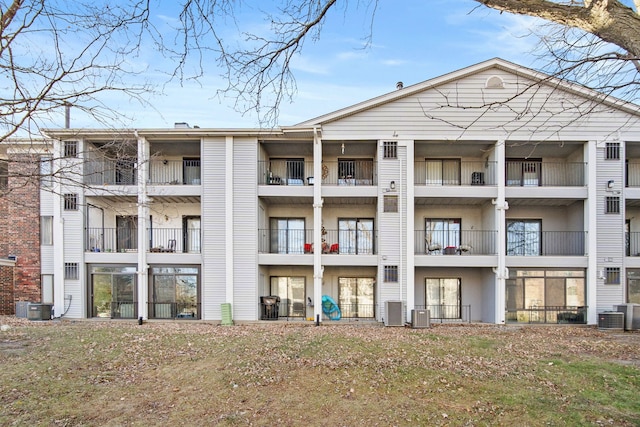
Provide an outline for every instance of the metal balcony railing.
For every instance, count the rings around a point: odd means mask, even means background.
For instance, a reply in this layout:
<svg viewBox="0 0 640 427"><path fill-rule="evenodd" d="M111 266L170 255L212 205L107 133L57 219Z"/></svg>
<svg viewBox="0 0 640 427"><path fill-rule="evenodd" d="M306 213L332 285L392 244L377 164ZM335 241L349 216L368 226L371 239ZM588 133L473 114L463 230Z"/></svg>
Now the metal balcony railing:
<svg viewBox="0 0 640 427"><path fill-rule="evenodd" d="M259 253L289 254L309 254L314 253L316 249L313 243L313 229L299 230L277 230L259 229ZM334 254L367 255L375 254L376 230L324 230L323 241L321 250L323 254Z"/></svg>
<svg viewBox="0 0 640 427"><path fill-rule="evenodd" d="M294 186L313 185L313 162L300 159L277 159L277 160L258 161L258 184L263 185L290 185Z"/></svg>
<svg viewBox="0 0 640 427"><path fill-rule="evenodd" d="M531 231L507 231L506 255L521 256L583 256L587 254L586 241L587 243L587 231L547 231L543 232Z"/></svg>
<svg viewBox="0 0 640 427"><path fill-rule="evenodd" d="M509 323L558 323L583 324L587 323L587 306L539 306L523 309L506 309L506 321Z"/></svg>
<svg viewBox="0 0 640 427"><path fill-rule="evenodd" d="M322 175L321 177L323 185L344 186L372 186L377 185L377 177L376 162L372 160L361 160L353 159L351 160L327 161L322 161Z"/></svg>
<svg viewBox="0 0 640 427"><path fill-rule="evenodd" d="M567 186L569 187L586 185L586 177L587 163L583 162L553 162L531 161L506 161L506 176L505 185L509 187L518 186Z"/></svg>
<svg viewBox="0 0 640 427"><path fill-rule="evenodd" d="M161 185L201 185L201 163L200 159L166 160L150 160L148 184Z"/></svg>
<svg viewBox="0 0 640 427"><path fill-rule="evenodd" d="M116 228L106 228L101 227L97 228L86 228L86 233L85 250L89 252L134 252L138 250L137 230L124 228L120 229Z"/></svg>
<svg viewBox="0 0 640 427"><path fill-rule="evenodd" d="M85 184L90 185L137 185L137 172L135 159L119 160L114 160L96 159L94 160L87 160L84 164L84 170L83 175Z"/></svg>
<svg viewBox="0 0 640 427"><path fill-rule="evenodd" d="M152 252L179 253L201 253L201 230L198 228L155 228L153 229L148 229L149 243L147 251ZM135 252L139 249L138 244L138 240L137 229L99 228L87 228L86 233L85 250L88 252L103 252L107 253L116 252Z"/></svg>
<svg viewBox="0 0 640 427"><path fill-rule="evenodd" d="M496 176L496 162L492 161L464 161L448 159L430 159L416 161L414 162L415 185L438 186L482 185L493 186L497 185Z"/></svg>
<svg viewBox="0 0 640 427"><path fill-rule="evenodd" d="M493 255L497 254L497 248L496 244L497 236L497 231L493 230L464 230L442 231L435 231L415 230L415 242L414 253L418 255L463 255L467 254L472 255Z"/></svg>
<svg viewBox="0 0 640 427"><path fill-rule="evenodd" d="M137 318L137 301L112 301L111 304L111 318L133 319Z"/></svg>
<svg viewBox="0 0 640 427"><path fill-rule="evenodd" d="M189 320L200 319L200 303L185 301L187 302L154 302L148 303L148 312L149 318L158 319L178 319Z"/></svg>
<svg viewBox="0 0 640 427"><path fill-rule="evenodd" d="M454 321L470 323L471 315L471 305L429 304L431 305L416 305L414 309L423 310L429 310L429 316L431 320L439 320L441 323Z"/></svg>
<svg viewBox="0 0 640 427"><path fill-rule="evenodd" d="M154 228L148 229L149 241L149 252L180 253L201 253L201 228Z"/></svg>

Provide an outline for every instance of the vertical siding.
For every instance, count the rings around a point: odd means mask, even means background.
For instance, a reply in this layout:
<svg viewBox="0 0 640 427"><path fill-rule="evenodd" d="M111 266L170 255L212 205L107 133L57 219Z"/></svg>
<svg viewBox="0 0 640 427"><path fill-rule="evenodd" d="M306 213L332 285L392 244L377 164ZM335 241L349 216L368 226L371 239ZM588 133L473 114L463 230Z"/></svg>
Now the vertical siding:
<svg viewBox="0 0 640 427"><path fill-rule="evenodd" d="M623 274L624 246L625 239L624 232L624 223L625 219L624 206L624 200L622 194L624 183L624 150L621 151L621 160L605 160L605 143L599 143L596 153L597 159L597 199L596 203L597 211L597 261L599 270L603 270L609 267L619 267ZM625 302L624 289L624 277L619 285L605 285L603 279L598 279L597 290L597 311L613 310L613 305ZM619 196L621 200L621 214L605 214L605 201L607 196ZM615 191L607 191L607 182L612 179L615 181Z"/></svg>
<svg viewBox="0 0 640 427"><path fill-rule="evenodd" d="M225 208L224 204L225 196L225 138L209 138L203 140L201 148L202 200L202 257L203 261L201 282L203 318L207 320L221 320L221 315L220 305L225 301L225 252Z"/></svg>
<svg viewBox="0 0 640 427"><path fill-rule="evenodd" d="M69 309L65 316L71 318L79 318L86 317L86 312L87 302L86 297L87 293L85 284L86 280L86 273L84 263L84 244L83 240L84 232L84 220L83 209L85 202L82 191L79 187L68 187L61 190L62 195L66 193L78 193L78 209L74 211L64 211L64 197L59 197L58 202L63 204L61 212L63 223L63 230L64 240L62 245L63 257L63 263L77 263L79 266L79 280L64 279L64 295L71 298ZM53 273L64 276L64 264L62 264L63 271ZM56 247L61 247L56 243Z"/></svg>
<svg viewBox="0 0 640 427"><path fill-rule="evenodd" d="M54 250L55 246L50 246L41 246L41 274L54 274ZM54 216L54 211L53 206L58 200L51 191L40 190L40 212L41 216ZM54 222L58 219L54 218ZM54 239L54 245L56 244Z"/></svg>
<svg viewBox="0 0 640 427"><path fill-rule="evenodd" d="M233 201L234 271L234 318L238 320L256 320L258 301L257 242L258 212L257 183L257 150L258 146L256 138L235 138L234 142L233 159L234 164L233 179Z"/></svg>

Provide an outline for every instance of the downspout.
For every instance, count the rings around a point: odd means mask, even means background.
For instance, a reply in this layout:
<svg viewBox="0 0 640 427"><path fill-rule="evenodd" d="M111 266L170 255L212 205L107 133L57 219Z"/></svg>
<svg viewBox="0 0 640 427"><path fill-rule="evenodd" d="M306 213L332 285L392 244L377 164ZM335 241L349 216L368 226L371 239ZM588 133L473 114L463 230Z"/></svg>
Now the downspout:
<svg viewBox="0 0 640 427"><path fill-rule="evenodd" d="M314 162L313 166L314 172L313 207L314 216L313 239L313 259L314 263L313 288L314 319L318 326L322 320L322 289L324 269L322 265L322 236L321 232L322 226L322 209L323 205L322 194L322 143L321 139L318 135L318 129L314 125L313 130L313 156Z"/></svg>

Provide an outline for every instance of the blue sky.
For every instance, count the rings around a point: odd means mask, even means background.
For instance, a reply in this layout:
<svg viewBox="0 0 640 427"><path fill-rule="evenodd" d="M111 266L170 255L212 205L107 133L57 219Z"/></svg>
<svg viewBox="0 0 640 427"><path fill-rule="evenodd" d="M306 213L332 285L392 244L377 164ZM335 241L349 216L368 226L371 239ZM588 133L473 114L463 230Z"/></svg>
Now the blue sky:
<svg viewBox="0 0 640 427"><path fill-rule="evenodd" d="M402 81L407 86L498 56L525 66L536 67L535 59L531 52L537 42L534 37L525 37L530 26L540 22L530 18L498 13L470 0L410 0L402 1L380 0L373 23L373 38L369 47L363 48L363 39L369 32L369 14L351 4L348 10L336 9L326 20L319 41L306 40L302 54L293 63L298 90L293 102L281 104L278 125L291 125L394 90L397 81ZM185 122L205 128L257 127L260 123L256 114L242 116L232 109L232 100L215 98L215 91L225 86L212 60L207 66L207 74L198 82L174 82L164 85L165 77L153 71L162 59L148 51L147 57L135 59L150 70L144 75L163 88L164 94L149 97L156 111L113 97L104 101L131 118L131 128L157 128L172 127L175 122ZM266 6L262 0L247 0L238 18L241 29L263 31L266 25L257 8ZM152 16L158 25L171 24L177 12L169 6ZM80 116L72 121L72 126L92 126ZM235 29L231 27L218 29L233 38Z"/></svg>

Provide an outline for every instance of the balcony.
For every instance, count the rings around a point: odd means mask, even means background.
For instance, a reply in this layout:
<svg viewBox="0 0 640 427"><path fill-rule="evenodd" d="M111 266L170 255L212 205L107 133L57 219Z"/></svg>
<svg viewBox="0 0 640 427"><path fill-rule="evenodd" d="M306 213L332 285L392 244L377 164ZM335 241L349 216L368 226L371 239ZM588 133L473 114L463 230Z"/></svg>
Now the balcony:
<svg viewBox="0 0 640 427"><path fill-rule="evenodd" d="M174 319L191 320L200 319L200 303L188 301L182 302L162 302L148 303L148 308L149 318L158 319Z"/></svg>
<svg viewBox="0 0 640 427"><path fill-rule="evenodd" d="M493 230L454 230L446 231L438 230L434 231L416 230L414 235L415 241L414 253L417 255L495 255L497 251L496 241L497 237L497 231Z"/></svg>
<svg viewBox="0 0 640 427"><path fill-rule="evenodd" d="M84 183L87 185L137 185L136 159L120 160L112 160L100 159L98 160L87 160L84 165Z"/></svg>
<svg viewBox="0 0 640 427"><path fill-rule="evenodd" d="M581 306L539 306L525 309L507 309L506 314L506 319L507 323L543 323L566 324L587 324L587 307Z"/></svg>
<svg viewBox="0 0 640 427"><path fill-rule="evenodd" d="M583 162L554 162L532 161L506 161L506 177L505 186L510 187L579 187L586 185L586 172L587 164Z"/></svg>
<svg viewBox="0 0 640 427"><path fill-rule="evenodd" d="M200 159L183 159L181 160L151 160L149 167L149 178L148 183L152 185L201 185L201 163Z"/></svg>
<svg viewBox="0 0 640 427"><path fill-rule="evenodd" d="M277 230L259 229L259 252L275 254L311 254L315 252L313 241L313 229L300 230ZM360 230L324 230L322 247L321 252L325 254L375 255L375 243L376 231L362 229Z"/></svg>
<svg viewBox="0 0 640 427"><path fill-rule="evenodd" d="M175 253L200 253L201 247L200 228L194 228L185 229L181 228L157 228L148 230L149 240L149 245L148 252ZM85 250L88 252L102 252L106 253L119 252L138 252L138 245L137 230L129 228L87 228L86 233Z"/></svg>
<svg viewBox="0 0 640 427"><path fill-rule="evenodd" d="M376 163L372 160L354 160L322 161L322 177L314 177L314 168L313 161L305 161L301 159L274 159L258 162L258 185L287 185L291 186L312 185L319 179L323 185L342 186L377 186Z"/></svg>
<svg viewBox="0 0 640 427"><path fill-rule="evenodd" d="M302 159L272 159L274 160L258 161L258 185L287 185L292 186L313 185L313 162Z"/></svg>
<svg viewBox="0 0 640 427"><path fill-rule="evenodd" d="M511 256L583 256L587 254L586 244L587 240L587 231L507 231L507 238L506 255Z"/></svg>
<svg viewBox="0 0 640 427"><path fill-rule="evenodd" d="M455 159L428 159L430 160L416 161L414 165L415 171L415 185L430 186L462 186L475 185L496 186L496 162L480 161L462 161Z"/></svg>

